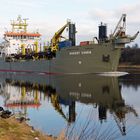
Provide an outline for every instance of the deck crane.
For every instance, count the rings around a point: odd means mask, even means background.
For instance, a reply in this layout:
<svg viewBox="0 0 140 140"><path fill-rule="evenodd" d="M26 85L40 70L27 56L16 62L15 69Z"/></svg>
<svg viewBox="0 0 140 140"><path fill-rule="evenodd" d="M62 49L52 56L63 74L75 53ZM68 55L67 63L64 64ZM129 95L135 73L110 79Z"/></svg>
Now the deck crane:
<svg viewBox="0 0 140 140"><path fill-rule="evenodd" d="M116 123L122 135L126 135L126 127L125 114L128 113L133 113L135 117L138 117L138 113L136 111L132 106L126 105L121 109L119 108L115 111L117 112L113 112L113 116Z"/></svg>
<svg viewBox="0 0 140 140"><path fill-rule="evenodd" d="M115 41L115 43L120 44L124 44L129 43L135 39L139 33L139 31L131 37L127 35L126 34L126 14L122 14L122 15L113 33L112 35L111 33L111 39Z"/></svg>
<svg viewBox="0 0 140 140"><path fill-rule="evenodd" d="M59 102L59 97L55 92L53 95L52 93L50 97L51 101L51 102L56 111L69 123L71 123L75 121L76 114L75 109L75 101L72 101L70 105L69 106L69 111L68 115L69 116L65 115Z"/></svg>
<svg viewBox="0 0 140 140"><path fill-rule="evenodd" d="M66 27L68 27L70 25L70 21L68 21L65 25L56 32L51 40L51 43L50 47L52 52L56 52L58 49L58 43L59 43L61 38L63 37L61 36Z"/></svg>
<svg viewBox="0 0 140 140"><path fill-rule="evenodd" d="M67 121L68 121L68 120L64 113L63 114L62 108L59 103L58 101L58 97L57 94L51 94L51 95L50 99L51 97L51 102L56 111Z"/></svg>
<svg viewBox="0 0 140 140"><path fill-rule="evenodd" d="M112 36L115 37L119 35L125 35L126 27L126 14L122 14L122 15L113 33Z"/></svg>
<svg viewBox="0 0 140 140"><path fill-rule="evenodd" d="M121 123L120 120L116 114L114 113L113 112L113 116L116 123L123 137L123 135L126 135L126 130L125 123L125 119L123 118L121 118Z"/></svg>

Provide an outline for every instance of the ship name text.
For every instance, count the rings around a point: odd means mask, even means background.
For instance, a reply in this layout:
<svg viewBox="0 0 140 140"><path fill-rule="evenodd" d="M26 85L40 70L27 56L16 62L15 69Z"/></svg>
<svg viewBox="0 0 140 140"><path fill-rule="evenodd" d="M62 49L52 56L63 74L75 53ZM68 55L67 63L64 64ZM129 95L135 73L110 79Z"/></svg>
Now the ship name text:
<svg viewBox="0 0 140 140"><path fill-rule="evenodd" d="M80 51L82 52L78 51L73 51L75 52L69 52L69 55L81 55L79 54L84 55L91 54L93 52L89 51Z"/></svg>
<svg viewBox="0 0 140 140"><path fill-rule="evenodd" d="M85 93L73 92L69 92L69 95L72 97L81 98L79 97L86 98L91 98L92 96L92 94L90 93Z"/></svg>

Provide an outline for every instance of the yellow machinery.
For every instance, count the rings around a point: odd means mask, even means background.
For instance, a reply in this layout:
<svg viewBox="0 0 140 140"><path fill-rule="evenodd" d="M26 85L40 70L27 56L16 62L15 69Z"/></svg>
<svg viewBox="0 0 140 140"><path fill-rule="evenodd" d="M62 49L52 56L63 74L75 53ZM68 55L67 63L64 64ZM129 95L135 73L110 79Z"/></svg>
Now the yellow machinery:
<svg viewBox="0 0 140 140"><path fill-rule="evenodd" d="M23 55L25 55L25 44L21 44L22 54Z"/></svg>
<svg viewBox="0 0 140 140"><path fill-rule="evenodd" d="M51 40L51 44L50 48L51 46L51 51L54 52L56 52L58 49L58 42L59 44L61 37L62 39L61 35L65 29L65 28L69 26L70 22L68 21L65 25L56 32Z"/></svg>
<svg viewBox="0 0 140 140"><path fill-rule="evenodd" d="M35 104L39 103L39 99L38 98L39 94L37 89L35 89L34 93L35 91L34 95L35 93L34 102Z"/></svg>
<svg viewBox="0 0 140 140"><path fill-rule="evenodd" d="M55 109L56 110L57 110L60 115L67 121L68 121L68 120L64 113L63 112L62 108L59 103L58 100L58 95L56 94L51 94L51 102Z"/></svg>
<svg viewBox="0 0 140 140"><path fill-rule="evenodd" d="M48 46L43 46L43 50L45 53L48 48Z"/></svg>
<svg viewBox="0 0 140 140"><path fill-rule="evenodd" d="M35 41L34 44L35 48L34 49L35 53L38 53L38 41Z"/></svg>
<svg viewBox="0 0 140 140"><path fill-rule="evenodd" d="M21 88L21 100L25 100L24 99L26 95L26 88L27 87L23 86Z"/></svg>
<svg viewBox="0 0 140 140"><path fill-rule="evenodd" d="M51 102L56 111L69 123L76 121L75 120L76 113L75 112L75 101L72 102L70 106L69 104L69 113L66 114L68 115L65 115L59 102L59 96L56 94L51 94L50 98L51 100Z"/></svg>

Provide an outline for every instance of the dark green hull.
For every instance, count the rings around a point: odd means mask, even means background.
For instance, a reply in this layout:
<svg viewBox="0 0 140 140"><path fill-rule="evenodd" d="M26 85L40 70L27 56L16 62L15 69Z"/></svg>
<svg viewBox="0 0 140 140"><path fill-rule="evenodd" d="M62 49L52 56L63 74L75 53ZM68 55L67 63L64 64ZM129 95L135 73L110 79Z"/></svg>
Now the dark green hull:
<svg viewBox="0 0 140 140"><path fill-rule="evenodd" d="M4 58L1 58L0 63L0 71L21 72L27 72L46 73L66 74L81 74L96 73L109 72L116 71L118 66L122 46L120 45L116 47L116 46L110 43L104 43L100 44L96 44L85 46L76 46L64 48L56 52L56 57L53 58L49 60L48 59L34 60L22 60L7 62L5 62Z"/></svg>
<svg viewBox="0 0 140 140"><path fill-rule="evenodd" d="M101 103L101 101L103 105L112 104L114 103L114 100L123 101L120 92L120 90L117 77L108 77L100 76L92 74L88 75L65 75L61 76L57 75L51 75L51 76L31 74L24 75L24 74L19 75L15 74L7 74L3 75L0 75L2 80L11 83L11 85L21 86L25 86L28 89L29 84L30 85L34 86L29 88L36 88L40 86L44 86L44 90L51 90L49 91L43 91L46 93L58 94L60 97L66 100L70 99L76 101L74 100L78 100L83 103ZM49 87L51 88L45 88L45 86Z"/></svg>

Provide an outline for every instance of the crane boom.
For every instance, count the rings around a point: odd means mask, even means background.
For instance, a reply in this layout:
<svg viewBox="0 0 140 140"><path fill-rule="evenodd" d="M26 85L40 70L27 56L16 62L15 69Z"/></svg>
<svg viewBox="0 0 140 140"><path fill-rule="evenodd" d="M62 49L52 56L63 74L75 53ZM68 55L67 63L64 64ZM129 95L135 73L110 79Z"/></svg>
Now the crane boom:
<svg viewBox="0 0 140 140"><path fill-rule="evenodd" d="M67 26L71 23L68 21L65 25L56 32L51 40L51 51L54 52L52 51L57 51L58 47L58 44L60 40L61 36L61 35L65 29L67 27L69 27Z"/></svg>
<svg viewBox="0 0 140 140"><path fill-rule="evenodd" d="M122 31L125 32L126 26L126 14L122 14L122 15L114 31L112 35L114 37L115 36Z"/></svg>
<svg viewBox="0 0 140 140"><path fill-rule="evenodd" d="M56 94L51 94L51 102L56 111L67 121L68 121L68 120L64 113L63 112L62 108L59 103L58 99L58 95Z"/></svg>
<svg viewBox="0 0 140 140"><path fill-rule="evenodd" d="M124 44L132 42L138 35L139 33L139 31L135 34L132 36L126 35L126 14L122 14L122 15L118 23L117 24L117 25L114 31L110 36L110 40L114 42L116 44Z"/></svg>

